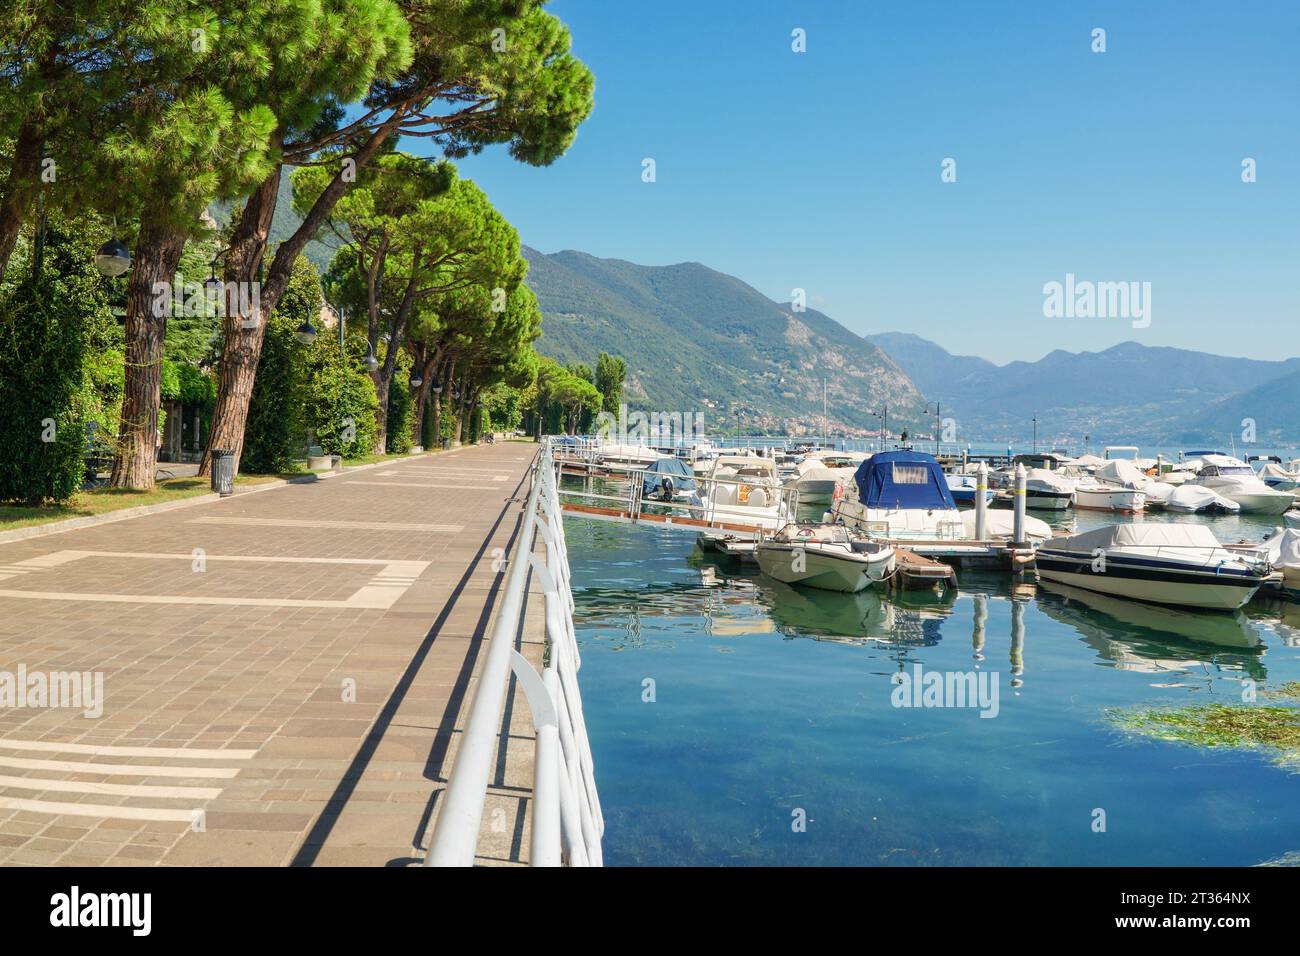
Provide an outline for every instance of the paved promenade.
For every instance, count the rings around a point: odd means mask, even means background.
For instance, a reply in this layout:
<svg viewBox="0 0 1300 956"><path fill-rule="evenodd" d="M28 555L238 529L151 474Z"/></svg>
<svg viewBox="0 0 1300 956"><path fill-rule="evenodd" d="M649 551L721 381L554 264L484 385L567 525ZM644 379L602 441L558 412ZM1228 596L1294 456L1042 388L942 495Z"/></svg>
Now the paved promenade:
<svg viewBox="0 0 1300 956"><path fill-rule="evenodd" d="M514 548L534 445L505 443L448 452L65 533L0 545L0 865L408 865L419 862L455 752L462 709L467 711L504 575L501 557ZM513 694L505 711L497 773L485 813L480 863L526 862L532 751L532 723L521 695ZM38 693L49 672L80 672L93 699L95 675L102 675L102 701L82 699L80 707L51 706ZM540 659L542 600L533 593L518 647L535 663ZM64 676L62 702L74 691Z"/></svg>

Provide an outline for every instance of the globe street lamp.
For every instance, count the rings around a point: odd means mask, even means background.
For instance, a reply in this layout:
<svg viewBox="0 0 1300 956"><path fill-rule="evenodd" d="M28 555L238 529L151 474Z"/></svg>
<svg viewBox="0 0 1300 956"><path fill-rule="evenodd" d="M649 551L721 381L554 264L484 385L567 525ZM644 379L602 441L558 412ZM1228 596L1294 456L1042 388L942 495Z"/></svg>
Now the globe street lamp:
<svg viewBox="0 0 1300 956"><path fill-rule="evenodd" d="M99 247L94 256L94 264L99 273L108 278L113 278L121 275L131 267L131 254L128 248L116 238L112 238Z"/></svg>
<svg viewBox="0 0 1300 956"><path fill-rule="evenodd" d="M303 322L296 330L296 336L299 342L309 346L313 344L317 336L317 332L308 319Z"/></svg>

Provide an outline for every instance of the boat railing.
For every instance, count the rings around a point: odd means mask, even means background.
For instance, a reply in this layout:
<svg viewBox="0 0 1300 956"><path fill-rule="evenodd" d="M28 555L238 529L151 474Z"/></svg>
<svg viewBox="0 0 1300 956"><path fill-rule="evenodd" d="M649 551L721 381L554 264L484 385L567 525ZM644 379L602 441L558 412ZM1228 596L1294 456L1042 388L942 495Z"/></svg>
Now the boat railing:
<svg viewBox="0 0 1300 956"><path fill-rule="evenodd" d="M509 570L457 756L443 794L425 863L429 866L468 866L474 864L490 777L499 740L500 726L512 671L530 707L535 729L530 864L536 866L602 866L603 820L578 683L580 658L573 618L574 605L560 499L557 457L550 439L546 439L532 467L532 481L515 547L507 562ZM522 623L530 569L540 583L544 601L546 647L541 674L514 647ZM539 538L545 553L536 553Z"/></svg>
<svg viewBox="0 0 1300 956"><path fill-rule="evenodd" d="M698 490L699 504L680 499L664 500L644 496L644 482L648 473L644 468L625 472L626 488L619 488L616 492L582 491L571 488L561 489L559 493L565 498L581 499L596 504L616 507L633 521L646 513L646 507L663 508L711 523L721 521L744 524L743 512L747 502L718 502L717 487L735 487L738 500L742 489L761 490L771 497L768 505L773 506L779 501L783 506L782 520L794 520L798 513L799 490L744 477L698 477L693 479Z"/></svg>

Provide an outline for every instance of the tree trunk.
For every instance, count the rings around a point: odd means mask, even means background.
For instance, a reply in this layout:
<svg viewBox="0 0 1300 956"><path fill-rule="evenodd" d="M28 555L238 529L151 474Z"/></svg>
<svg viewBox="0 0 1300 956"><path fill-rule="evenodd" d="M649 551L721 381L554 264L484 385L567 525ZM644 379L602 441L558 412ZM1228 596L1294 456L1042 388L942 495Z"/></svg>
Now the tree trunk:
<svg viewBox="0 0 1300 956"><path fill-rule="evenodd" d="M255 329L239 331L250 333L232 351L228 322L226 351L223 356L217 400L214 409L209 444L205 451L200 474L209 474L211 447L230 447L235 451L237 468L264 334L264 321L259 321ZM278 246L265 283L260 290L260 319L273 313L291 278L294 262L321 228L349 185L340 172L317 200L298 229ZM244 249L241 259L252 266L241 275L242 281L250 281L265 254L271 217L274 213L282 168L278 166L250 199L232 241L232 258L236 247ZM357 170L368 163L396 128L404 114L399 112L391 121L378 129L353 157ZM284 144L282 130L275 138L276 146ZM228 258L226 274L230 276L230 262Z"/></svg>
<svg viewBox="0 0 1300 956"><path fill-rule="evenodd" d="M171 286L185 243L185 233L159 224L147 212L143 220L129 283L125 335L125 381L117 451L110 481L112 488L151 490L155 486L160 398L160 374L163 358L167 319L171 309ZM155 283L162 285L167 295L167 302L158 301L161 293L155 290Z"/></svg>
<svg viewBox="0 0 1300 956"><path fill-rule="evenodd" d="M27 208L40 177L42 144L35 120L27 119L20 127L14 145L13 156L0 205L0 280L4 276L21 230Z"/></svg>
<svg viewBox="0 0 1300 956"><path fill-rule="evenodd" d="M385 373L383 365L373 373L378 401L378 406L376 412L377 436L373 450L374 454L381 455L386 453L388 399L391 380Z"/></svg>
<svg viewBox="0 0 1300 956"><path fill-rule="evenodd" d="M219 369L219 382L207 447L204 451L199 475L210 475L212 449L228 449L234 451L234 469L238 472L251 397L265 334L265 320L271 311L259 295L248 295L250 307L248 316L241 314L239 289L256 291L255 278L276 205L280 173L278 168L261 183L246 203L239 230L228 252L223 270L224 287L232 293L224 296L225 314L223 320L224 346Z"/></svg>
<svg viewBox="0 0 1300 956"><path fill-rule="evenodd" d="M414 445L423 446L423 422L435 374L441 361L440 350L430 354L422 347L418 356L418 364L414 366L419 372L422 384L414 390L413 399L415 403L415 410L412 428Z"/></svg>

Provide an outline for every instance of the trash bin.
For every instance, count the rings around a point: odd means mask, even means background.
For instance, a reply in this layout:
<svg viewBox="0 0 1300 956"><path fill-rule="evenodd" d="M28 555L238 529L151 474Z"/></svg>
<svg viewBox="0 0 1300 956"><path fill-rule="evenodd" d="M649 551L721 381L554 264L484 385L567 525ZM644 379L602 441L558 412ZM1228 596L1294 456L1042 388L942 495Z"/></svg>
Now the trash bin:
<svg viewBox="0 0 1300 956"><path fill-rule="evenodd" d="M450 438L443 438L442 443L443 449L446 450L450 449L451 439Z"/></svg>
<svg viewBox="0 0 1300 956"><path fill-rule="evenodd" d="M229 496L233 494L234 469L234 452L230 450L214 449L211 455L211 488L221 496Z"/></svg>

